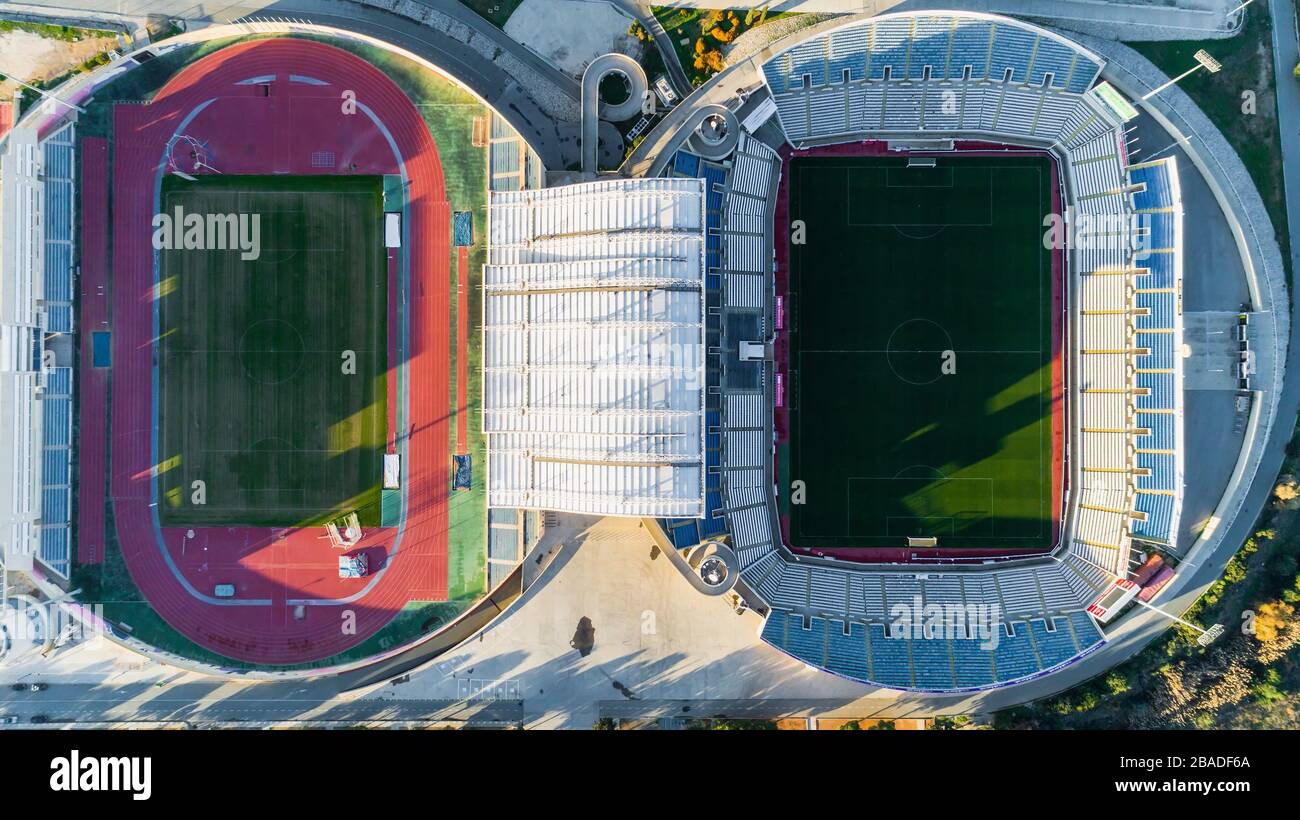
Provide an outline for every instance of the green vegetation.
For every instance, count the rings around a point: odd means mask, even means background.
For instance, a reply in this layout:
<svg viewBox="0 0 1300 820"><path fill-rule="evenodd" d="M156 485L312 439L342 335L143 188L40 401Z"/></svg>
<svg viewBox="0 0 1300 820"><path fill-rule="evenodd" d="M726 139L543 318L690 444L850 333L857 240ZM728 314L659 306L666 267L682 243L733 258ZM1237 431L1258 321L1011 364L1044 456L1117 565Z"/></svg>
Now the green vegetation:
<svg viewBox="0 0 1300 820"><path fill-rule="evenodd" d="M54 25L11 20L0 20L0 33L15 31L22 31L35 34L45 38L61 40L67 42L79 42L83 40L110 37L116 37L116 33L109 30L88 29L63 25Z"/></svg>
<svg viewBox="0 0 1300 820"><path fill-rule="evenodd" d="M641 44L641 54L639 62L646 75L648 82L653 84L660 75L668 76L668 70L662 55L653 38L639 21L633 21L628 30L628 34L636 38Z"/></svg>
<svg viewBox="0 0 1300 820"><path fill-rule="evenodd" d="M473 10L480 16L487 20L497 27L503 29L509 18L523 1L521 0L461 0L462 4Z"/></svg>
<svg viewBox="0 0 1300 820"><path fill-rule="evenodd" d="M769 12L767 6L748 9L722 10L652 6L652 11L672 41L679 60L692 85L698 87L726 67L722 49L750 29L769 21L794 14L790 12Z"/></svg>
<svg viewBox="0 0 1300 820"><path fill-rule="evenodd" d="M364 527L380 524L380 486L387 429L387 266L381 243L383 184L382 177L339 176L273 177L207 175L190 182L170 174L163 180L162 213L255 215L260 218L260 255L250 261L238 250L169 248L161 253L158 295L160 302L159 515L163 526L308 526L356 510ZM204 482L205 498L196 503L192 490L196 481Z"/></svg>
<svg viewBox="0 0 1300 820"><path fill-rule="evenodd" d="M1051 211L1049 161L1042 157L943 157L936 168L910 168L898 157L826 157L797 159L792 165L790 218L805 223L805 243L795 236L790 253L790 478L805 483L805 502L790 505L792 545L803 547L899 547L908 536L937 536L941 547L1047 548L1054 539L1052 491L1052 259L1042 240L1043 217Z"/></svg>
<svg viewBox="0 0 1300 820"><path fill-rule="evenodd" d="M1277 106L1276 102L1271 18L1266 4L1256 4L1245 9L1246 21L1242 32L1236 38L1201 41L1140 42L1129 44L1172 78L1196 64L1193 54L1203 48L1223 64L1217 75L1201 70L1178 83L1221 132L1243 161L1258 189L1274 225L1290 282L1290 239L1287 227Z"/></svg>
<svg viewBox="0 0 1300 820"><path fill-rule="evenodd" d="M689 730L710 730L733 731L766 730L777 730L777 724L773 721L757 719L712 718L686 721L683 728Z"/></svg>

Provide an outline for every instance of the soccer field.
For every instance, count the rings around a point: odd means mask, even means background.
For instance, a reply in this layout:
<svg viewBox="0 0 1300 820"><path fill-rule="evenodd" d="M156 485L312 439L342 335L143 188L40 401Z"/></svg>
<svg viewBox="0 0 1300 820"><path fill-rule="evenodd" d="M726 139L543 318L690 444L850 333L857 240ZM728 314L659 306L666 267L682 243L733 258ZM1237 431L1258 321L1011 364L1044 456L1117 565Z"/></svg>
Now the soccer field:
<svg viewBox="0 0 1300 820"><path fill-rule="evenodd" d="M381 177L270 177L204 176L191 183L169 174L162 183L162 214L260 214L260 256L248 262L238 250L172 249L160 251L158 367L159 516L163 526L296 526L318 523L338 512L357 510L364 524L377 526L387 423L387 263L382 241L383 186Z"/></svg>
<svg viewBox="0 0 1300 820"><path fill-rule="evenodd" d="M940 548L1047 549L1055 542L1053 487L1053 374L1052 255L1043 245L1043 217L1051 211L1051 167L1046 156L943 156L934 168L908 168L906 157L801 157L790 161L790 219L804 222L807 241L790 245L790 480L804 482L804 503L789 504L791 544L798 547L903 547L909 536L936 537Z"/></svg>

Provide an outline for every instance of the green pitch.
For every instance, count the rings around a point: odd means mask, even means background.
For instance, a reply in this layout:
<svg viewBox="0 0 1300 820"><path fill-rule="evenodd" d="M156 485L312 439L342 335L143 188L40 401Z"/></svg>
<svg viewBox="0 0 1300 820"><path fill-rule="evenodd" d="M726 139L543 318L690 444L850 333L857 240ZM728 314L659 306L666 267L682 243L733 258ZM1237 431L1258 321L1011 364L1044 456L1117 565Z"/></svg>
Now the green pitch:
<svg viewBox="0 0 1300 820"><path fill-rule="evenodd" d="M160 251L159 299L159 515L163 526L291 526L318 523L338 512L357 510L364 524L377 525L387 422L387 262L382 240L382 177L205 176L192 183L167 175L161 193L162 214L260 214L259 257L247 262L238 250L216 250L210 234L204 248Z"/></svg>
<svg viewBox="0 0 1300 820"><path fill-rule="evenodd" d="M908 168L905 157L801 158L791 161L790 219L805 223L805 244L791 243L789 480L803 482L804 504L789 503L792 544L803 547L902 547L908 536L935 536L941 548L1048 548L1054 541L1052 489L1052 371L1051 254L1043 245L1043 218L1051 209L1051 169L1046 157L939 157L936 168Z"/></svg>

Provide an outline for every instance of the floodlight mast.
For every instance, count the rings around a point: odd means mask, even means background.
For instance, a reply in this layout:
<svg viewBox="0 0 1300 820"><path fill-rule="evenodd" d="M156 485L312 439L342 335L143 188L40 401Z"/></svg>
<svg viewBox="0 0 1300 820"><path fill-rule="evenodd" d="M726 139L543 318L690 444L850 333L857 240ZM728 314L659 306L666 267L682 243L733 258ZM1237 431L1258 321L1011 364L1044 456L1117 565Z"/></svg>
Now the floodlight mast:
<svg viewBox="0 0 1300 820"><path fill-rule="evenodd" d="M1142 97L1143 101L1147 100L1204 67L1210 73L1217 73L1222 69L1222 65L1205 50L1201 49L1196 52L1194 58L1198 64L1160 86Z"/></svg>
<svg viewBox="0 0 1300 820"><path fill-rule="evenodd" d="M65 101L50 93L29 84L8 73L0 73L0 79L8 79L29 90L35 92L43 98L54 102L77 111L82 114L87 113L85 109L77 105Z"/></svg>
<svg viewBox="0 0 1300 820"><path fill-rule="evenodd" d="M1256 0L1246 0L1237 6L1229 11L1224 15L1225 19L1230 17L1237 12L1245 8Z"/></svg>
<svg viewBox="0 0 1300 820"><path fill-rule="evenodd" d="M1221 624L1215 624L1208 630L1167 612L1136 597L1135 602L1142 606L1184 626L1191 628L1199 633L1197 643L1202 646L1207 646L1223 634L1226 628Z"/></svg>

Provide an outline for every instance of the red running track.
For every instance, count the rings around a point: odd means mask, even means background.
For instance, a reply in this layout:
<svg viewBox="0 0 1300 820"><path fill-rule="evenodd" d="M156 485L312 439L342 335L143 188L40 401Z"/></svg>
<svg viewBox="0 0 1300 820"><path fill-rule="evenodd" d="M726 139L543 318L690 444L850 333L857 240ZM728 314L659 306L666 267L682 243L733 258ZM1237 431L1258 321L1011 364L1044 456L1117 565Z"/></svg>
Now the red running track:
<svg viewBox="0 0 1300 820"><path fill-rule="evenodd" d="M105 529L108 370L94 368L91 333L109 330L108 259L108 142L101 138L86 138L81 141L81 286L80 325L83 336L79 371L80 409L78 480L79 493L77 562L81 564L100 564L103 557Z"/></svg>
<svg viewBox="0 0 1300 820"><path fill-rule="evenodd" d="M409 600L446 600L449 469L449 424L450 218L437 148L419 113L395 84L364 59L325 44L291 39L270 39L228 47L186 68L166 85L150 105L120 105L115 109L112 454L111 488L118 535L127 567L141 592L168 623L196 643L228 657L260 664L293 665L327 658L356 645L386 625ZM408 316L405 363L397 361L402 323L390 320L390 400L396 406L398 368L405 364L406 428L392 439L404 451L405 526L370 530L354 552L366 552L372 574L364 580L339 580L337 555L320 528L293 531L262 528L198 528L189 540L184 529L157 527L152 502L154 406L154 257L151 226L167 140L180 131L206 144L209 164L224 174L397 174L404 168L408 186L406 261L410 278L407 299L400 303L401 265L390 262L390 317ZM211 598L215 584L234 583L238 594L231 600ZM357 112L344 114L343 93L356 94Z"/></svg>

